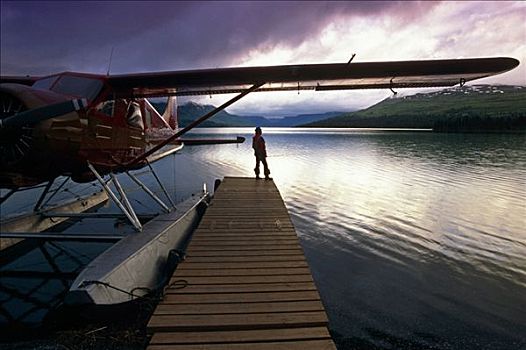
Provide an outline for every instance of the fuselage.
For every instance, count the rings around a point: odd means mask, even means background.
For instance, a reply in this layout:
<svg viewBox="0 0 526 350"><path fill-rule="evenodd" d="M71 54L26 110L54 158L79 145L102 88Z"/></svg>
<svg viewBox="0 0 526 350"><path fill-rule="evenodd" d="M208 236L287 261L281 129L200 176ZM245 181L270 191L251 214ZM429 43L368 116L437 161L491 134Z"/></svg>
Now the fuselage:
<svg viewBox="0 0 526 350"><path fill-rule="evenodd" d="M14 188L35 185L62 175L71 176L73 180L79 182L92 181L95 177L87 167L88 161L101 173L116 172L129 169L128 163L156 144L156 134L167 135L177 127L176 120L170 120L169 117L176 118L175 111L169 111L162 117L147 99L121 98L114 93L109 85L105 76L76 73L62 73L37 80L32 86L6 83L0 85L1 111L0 119L8 118L20 112L58 103L76 98L85 98L88 102L87 108L52 117L33 125L1 130L0 147L0 188ZM135 169L145 165L145 161L132 165Z"/></svg>

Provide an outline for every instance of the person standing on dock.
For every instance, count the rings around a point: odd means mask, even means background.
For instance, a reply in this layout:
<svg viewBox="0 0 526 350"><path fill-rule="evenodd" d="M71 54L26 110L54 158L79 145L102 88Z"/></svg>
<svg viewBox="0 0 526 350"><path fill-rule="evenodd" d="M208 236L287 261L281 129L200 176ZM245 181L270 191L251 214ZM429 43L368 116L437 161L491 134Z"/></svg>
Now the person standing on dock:
<svg viewBox="0 0 526 350"><path fill-rule="evenodd" d="M266 159L267 155L266 154L266 150L265 141L262 135L262 131L260 127L256 127L252 142L252 147L254 150L254 154L256 158L256 166L254 170L256 175L256 179L260 178L259 173L260 175L260 162L263 163L264 170L265 180L270 180L270 171Z"/></svg>

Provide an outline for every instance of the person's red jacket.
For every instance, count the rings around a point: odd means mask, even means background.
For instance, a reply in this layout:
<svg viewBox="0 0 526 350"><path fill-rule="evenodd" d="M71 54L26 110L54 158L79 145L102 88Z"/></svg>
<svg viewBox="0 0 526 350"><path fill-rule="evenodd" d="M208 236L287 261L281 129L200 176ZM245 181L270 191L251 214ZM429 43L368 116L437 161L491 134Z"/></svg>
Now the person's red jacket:
<svg viewBox="0 0 526 350"><path fill-rule="evenodd" d="M254 150L256 156L261 157L266 157L266 148L264 138L260 135L254 135L253 138L252 147Z"/></svg>

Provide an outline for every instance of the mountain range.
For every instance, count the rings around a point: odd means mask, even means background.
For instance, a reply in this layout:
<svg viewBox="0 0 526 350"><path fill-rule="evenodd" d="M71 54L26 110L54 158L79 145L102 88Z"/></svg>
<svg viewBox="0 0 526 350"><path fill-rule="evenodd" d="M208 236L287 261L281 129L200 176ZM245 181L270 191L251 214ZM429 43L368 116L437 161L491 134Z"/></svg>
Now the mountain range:
<svg viewBox="0 0 526 350"><path fill-rule="evenodd" d="M219 112L214 116L199 126L204 127L251 127L255 126L268 127L293 127L322 120L330 118L339 115L341 115L345 112L329 112L317 114L303 114L299 115L274 118L268 118L261 116L244 116L232 114L224 110ZM216 108L214 105L204 105L193 102L189 102L178 106L178 110L179 126L184 127L197 118L202 116ZM165 107L165 102L152 102L158 111L164 111Z"/></svg>

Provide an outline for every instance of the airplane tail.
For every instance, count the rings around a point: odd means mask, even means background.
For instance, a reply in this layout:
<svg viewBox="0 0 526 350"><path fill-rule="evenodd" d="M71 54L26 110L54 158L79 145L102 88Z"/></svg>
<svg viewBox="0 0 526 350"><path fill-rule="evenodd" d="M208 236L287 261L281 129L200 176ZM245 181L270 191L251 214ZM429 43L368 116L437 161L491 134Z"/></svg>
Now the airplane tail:
<svg viewBox="0 0 526 350"><path fill-rule="evenodd" d="M177 105L177 101L176 96L172 96L168 97L166 108L162 116L164 120L166 120L171 128L175 130L177 130L179 126L178 125Z"/></svg>

